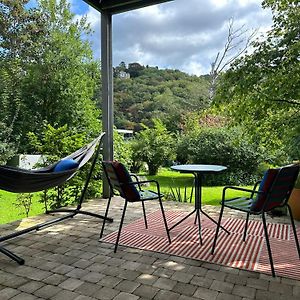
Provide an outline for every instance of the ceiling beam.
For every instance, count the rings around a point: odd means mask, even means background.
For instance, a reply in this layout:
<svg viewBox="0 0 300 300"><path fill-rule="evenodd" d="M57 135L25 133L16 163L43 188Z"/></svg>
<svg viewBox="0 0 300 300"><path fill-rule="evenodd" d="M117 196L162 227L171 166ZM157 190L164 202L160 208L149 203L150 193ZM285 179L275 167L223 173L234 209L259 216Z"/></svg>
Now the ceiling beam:
<svg viewBox="0 0 300 300"><path fill-rule="evenodd" d="M173 0L83 0L87 3L92 6L97 10L101 12L105 12L111 14L116 14L141 8L148 6L164 3L164 2L175 1Z"/></svg>

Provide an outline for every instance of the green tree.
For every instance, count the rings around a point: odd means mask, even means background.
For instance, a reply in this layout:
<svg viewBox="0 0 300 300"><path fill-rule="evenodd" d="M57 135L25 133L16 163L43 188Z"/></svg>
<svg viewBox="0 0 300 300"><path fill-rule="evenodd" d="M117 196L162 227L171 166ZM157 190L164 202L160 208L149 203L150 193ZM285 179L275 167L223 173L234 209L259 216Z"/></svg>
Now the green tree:
<svg viewBox="0 0 300 300"><path fill-rule="evenodd" d="M44 123L60 126L66 124L80 132L84 132L88 135L94 136L95 131L99 131L100 126L99 119L100 111L97 107L95 96L96 85L100 80L99 64L93 60L92 51L88 42L83 40L82 37L90 34L91 30L85 18L75 21L74 16L70 11L70 4L65 0L39 0L35 9L26 9L27 0L21 1L2 1L0 8L1 17L0 60L1 68L0 72L1 78L0 105L5 108L0 114L6 116L2 120L5 131L10 133L17 149L17 141L19 141L19 151L26 151L26 135L30 130L38 134L42 134ZM9 140L2 140L3 148L7 149Z"/></svg>
<svg viewBox="0 0 300 300"><path fill-rule="evenodd" d="M169 160L173 158L175 154L173 150L174 140L172 136L160 120L156 119L157 120L153 120L155 126L152 128L145 126L145 129L140 132L136 134L135 140L133 146L133 160L147 163L150 175L154 175L157 174L159 167L166 163Z"/></svg>
<svg viewBox="0 0 300 300"><path fill-rule="evenodd" d="M222 78L218 97L219 101L226 103L229 112L238 123L243 122L252 134L254 139L260 139L261 143L271 151L275 152L281 147L281 153L286 152L293 158L300 158L300 125L299 121L300 113L300 66L299 62L300 44L300 17L299 0L266 0L262 3L264 8L271 8L273 15L273 26L263 41L258 40L253 44L254 52L237 60ZM287 148L286 144L292 146Z"/></svg>
<svg viewBox="0 0 300 300"><path fill-rule="evenodd" d="M20 0L16 1L6 0L2 0L0 4L0 57L14 60L18 58L20 62L27 63L31 62L39 55L41 44L41 38L46 34L45 17L40 11L35 8L25 8L29 1L30 0Z"/></svg>
<svg viewBox="0 0 300 300"><path fill-rule="evenodd" d="M45 39L45 45L38 64L34 64L28 69L26 79L24 85L24 98L27 108L26 117L31 119L30 130L37 132L41 127L42 123L46 121L53 125L62 126L67 123L69 127L77 128L80 131L91 132L95 127L100 128L97 118L100 116L93 98L96 85L96 80L100 77L98 66L93 60L92 51L88 42L81 40L84 34L88 35L91 32L89 26L84 18L79 21L74 21L74 16L70 11L70 6L66 0L54 1L56 0L40 0L40 11L47 16L47 28L49 28L49 34Z"/></svg>
<svg viewBox="0 0 300 300"><path fill-rule="evenodd" d="M23 87L23 82L27 68L31 63L36 62L42 45L41 40L46 33L45 22L45 18L38 10L24 8L29 0L12 1L4 0L0 4L0 108L1 106L0 115L0 149L1 163L4 163L17 149L18 140L21 133L21 129L20 114L25 108L22 97Z"/></svg>

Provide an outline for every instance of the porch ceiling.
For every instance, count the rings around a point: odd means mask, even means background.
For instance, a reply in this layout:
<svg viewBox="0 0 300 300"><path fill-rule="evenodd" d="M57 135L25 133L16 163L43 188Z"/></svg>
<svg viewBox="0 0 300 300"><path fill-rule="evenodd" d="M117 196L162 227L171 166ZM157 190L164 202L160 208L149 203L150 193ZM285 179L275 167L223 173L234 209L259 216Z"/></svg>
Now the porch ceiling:
<svg viewBox="0 0 300 300"><path fill-rule="evenodd" d="M101 12L105 12L111 14L116 14L144 7L162 3L170 1L175 1L173 0L83 0L87 3L92 6L97 10Z"/></svg>

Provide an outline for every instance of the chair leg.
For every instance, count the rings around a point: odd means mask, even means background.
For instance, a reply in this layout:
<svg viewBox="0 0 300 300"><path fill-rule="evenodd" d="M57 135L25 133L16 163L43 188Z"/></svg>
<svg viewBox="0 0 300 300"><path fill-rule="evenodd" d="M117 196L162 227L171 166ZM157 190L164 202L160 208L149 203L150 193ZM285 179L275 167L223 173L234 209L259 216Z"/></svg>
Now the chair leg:
<svg viewBox="0 0 300 300"><path fill-rule="evenodd" d="M224 209L224 207L222 204L221 208L218 222L215 235L212 248L211 253L213 256L215 248L217 241L219 231L221 224L222 217Z"/></svg>
<svg viewBox="0 0 300 300"><path fill-rule="evenodd" d="M107 218L108 213L111 200L112 197L110 196L108 201L106 209L105 214L103 221L103 222L100 234L100 239L102 238L104 231L104 229Z"/></svg>
<svg viewBox="0 0 300 300"><path fill-rule="evenodd" d="M299 259L300 257L300 250L299 243L298 239L295 225L292 213L292 211L289 205L287 203L287 205L289 212L290 217L293 230L295 241L298 253Z"/></svg>
<svg viewBox="0 0 300 300"><path fill-rule="evenodd" d="M244 231L243 238L244 243L245 242L247 234L248 223L250 214L248 211L246 218Z"/></svg>
<svg viewBox="0 0 300 300"><path fill-rule="evenodd" d="M145 228L148 229L147 218L146 217L145 206L144 201L142 201L142 205L144 218Z"/></svg>
<svg viewBox="0 0 300 300"><path fill-rule="evenodd" d="M273 261L271 249L269 239L267 227L265 216L265 214L266 213L262 212L262 218L265 235L265 238L267 246L267 247L269 258L271 268L272 276L274 277L276 276L275 273Z"/></svg>
<svg viewBox="0 0 300 300"><path fill-rule="evenodd" d="M121 231L123 224L125 216L125 214L127 206L127 202L125 199L125 202L122 215L119 227L119 229L116 241L115 248L114 247L114 252L115 254L117 250L120 237Z"/></svg>
<svg viewBox="0 0 300 300"><path fill-rule="evenodd" d="M167 223L165 214L161 198L159 196L159 202L162 214L165 227L166 230L169 243L171 243L171 240L169 231Z"/></svg>

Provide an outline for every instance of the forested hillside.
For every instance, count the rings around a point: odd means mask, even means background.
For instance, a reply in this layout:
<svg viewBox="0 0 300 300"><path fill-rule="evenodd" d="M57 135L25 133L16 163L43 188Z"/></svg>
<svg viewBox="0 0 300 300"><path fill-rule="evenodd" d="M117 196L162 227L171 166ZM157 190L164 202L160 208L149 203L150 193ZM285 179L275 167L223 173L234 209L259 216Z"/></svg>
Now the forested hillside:
<svg viewBox="0 0 300 300"><path fill-rule="evenodd" d="M128 68L123 61L119 66L115 68L114 94L115 104L115 123L118 128L132 129L138 131L142 128L141 123L151 127L153 126L152 118L162 119L170 131L174 132L180 129L181 122L189 112L197 112L209 107L208 88L209 83L207 76L191 76L178 70L164 70L148 66L142 66L137 63L129 63ZM130 78L120 78L119 71L120 69L130 75Z"/></svg>

